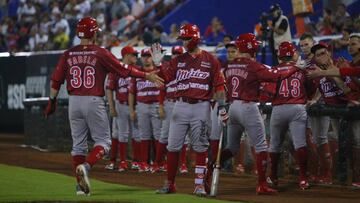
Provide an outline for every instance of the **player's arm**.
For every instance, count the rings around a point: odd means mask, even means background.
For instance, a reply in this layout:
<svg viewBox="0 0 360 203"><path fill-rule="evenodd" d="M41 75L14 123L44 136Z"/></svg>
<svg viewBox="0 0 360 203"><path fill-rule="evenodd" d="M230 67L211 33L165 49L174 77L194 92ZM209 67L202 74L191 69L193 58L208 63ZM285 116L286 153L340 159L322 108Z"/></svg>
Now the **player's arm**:
<svg viewBox="0 0 360 203"><path fill-rule="evenodd" d="M221 66L218 60L214 58L212 59L214 60L213 63L214 67L213 68L213 81L212 85L214 86L214 98L218 103L218 108L220 120L225 124L227 121L229 117L227 113L226 95L225 88L226 90L225 83L225 79L223 74L221 71Z"/></svg>
<svg viewBox="0 0 360 203"><path fill-rule="evenodd" d="M117 117L117 114L114 101L114 91L116 88L116 81L119 79L113 73L109 73L108 76L106 86L106 94L109 106L110 116L113 117Z"/></svg>
<svg viewBox="0 0 360 203"><path fill-rule="evenodd" d="M52 75L50 83L50 87L49 98L47 106L44 113L46 118L50 115L55 112L57 103L57 97L61 86L64 82L66 74L65 67L65 57L66 56L62 55L57 65L55 70Z"/></svg>
<svg viewBox="0 0 360 203"><path fill-rule="evenodd" d="M166 87L162 86L160 89L160 93L158 98L159 102L159 117L160 119L164 119L166 115L165 113L164 104L165 99L166 95Z"/></svg>
<svg viewBox="0 0 360 203"><path fill-rule="evenodd" d="M135 78L132 78L131 81L129 89L128 101L129 105L130 118L133 122L134 121L136 120L135 103L136 103L135 96L136 88L135 90L136 84Z"/></svg>
<svg viewBox="0 0 360 203"><path fill-rule="evenodd" d="M306 106L310 106L318 102L321 97L321 93L320 93L319 89L317 89L315 94L311 100L308 100Z"/></svg>
<svg viewBox="0 0 360 203"><path fill-rule="evenodd" d="M258 79L265 82L276 82L285 79L289 77L300 69L294 67L285 72L277 72L277 70L272 69L268 69L265 67L261 65L256 65L256 68L253 70L257 76Z"/></svg>
<svg viewBox="0 0 360 203"><path fill-rule="evenodd" d="M117 60L117 59L113 54L106 50L105 50L104 54L105 56L101 58L102 62L109 72L112 72L117 74L125 78L129 76L137 78L144 78L159 85L159 86L163 84L164 80L162 78L157 75L156 71L151 72L147 73L139 70L137 66L133 65L128 65L121 62Z"/></svg>
<svg viewBox="0 0 360 203"><path fill-rule="evenodd" d="M338 87L346 94L350 92L351 92L351 90L344 82L341 78L337 77L334 77L332 78Z"/></svg>

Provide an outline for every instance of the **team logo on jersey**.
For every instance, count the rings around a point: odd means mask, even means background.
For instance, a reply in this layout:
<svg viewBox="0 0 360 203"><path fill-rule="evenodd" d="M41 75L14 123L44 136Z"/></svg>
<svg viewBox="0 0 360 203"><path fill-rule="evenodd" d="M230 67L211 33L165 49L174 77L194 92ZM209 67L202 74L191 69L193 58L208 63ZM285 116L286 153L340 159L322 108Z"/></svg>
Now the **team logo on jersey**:
<svg viewBox="0 0 360 203"><path fill-rule="evenodd" d="M179 62L177 66L177 67L181 68L186 66L186 63L183 63Z"/></svg>
<svg viewBox="0 0 360 203"><path fill-rule="evenodd" d="M137 85L137 89L140 90L146 88L156 87L158 86L154 83L149 81L139 81L135 84Z"/></svg>
<svg viewBox="0 0 360 203"><path fill-rule="evenodd" d="M178 70L177 73L176 78L178 82L184 80L192 78L203 79L209 78L210 74L209 72L204 72L198 69L199 70L195 70L192 68L189 70Z"/></svg>
<svg viewBox="0 0 360 203"><path fill-rule="evenodd" d="M129 77L127 78L120 78L118 81L118 86L119 88L122 87L128 86L130 83L130 79L132 78Z"/></svg>

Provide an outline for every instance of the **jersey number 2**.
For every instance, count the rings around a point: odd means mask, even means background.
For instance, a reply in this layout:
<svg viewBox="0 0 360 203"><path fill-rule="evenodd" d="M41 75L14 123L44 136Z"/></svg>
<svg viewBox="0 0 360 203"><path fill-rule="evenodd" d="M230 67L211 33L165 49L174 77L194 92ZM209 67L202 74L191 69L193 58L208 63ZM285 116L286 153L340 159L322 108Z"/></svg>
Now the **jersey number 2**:
<svg viewBox="0 0 360 203"><path fill-rule="evenodd" d="M290 80L290 84L288 83L288 79L284 79L283 81L282 79L279 90L279 95L283 96L284 97L289 97L289 93L291 93L292 98L293 97L297 97L300 96L300 81L297 79L292 79ZM289 84L292 88L291 89L291 91L289 91Z"/></svg>
<svg viewBox="0 0 360 203"><path fill-rule="evenodd" d="M70 68L70 73L72 76L72 78L70 82L71 86L75 88L80 88L83 84L84 86L84 87L89 89L93 87L95 84L95 70L94 68L90 66L86 66L84 69L83 74L81 68L77 66L74 66Z"/></svg>

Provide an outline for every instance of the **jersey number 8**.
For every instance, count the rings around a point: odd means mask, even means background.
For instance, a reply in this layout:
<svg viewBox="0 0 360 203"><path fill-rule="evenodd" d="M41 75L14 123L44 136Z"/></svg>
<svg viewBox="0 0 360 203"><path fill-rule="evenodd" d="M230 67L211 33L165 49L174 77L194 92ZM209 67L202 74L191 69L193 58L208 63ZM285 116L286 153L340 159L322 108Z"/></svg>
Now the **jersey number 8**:
<svg viewBox="0 0 360 203"><path fill-rule="evenodd" d="M73 88L80 88L83 84L84 86L84 87L89 89L93 87L95 84L95 70L94 68L90 66L86 66L83 71L83 75L81 68L77 66L72 66L70 69L70 73L72 76L70 83Z"/></svg>

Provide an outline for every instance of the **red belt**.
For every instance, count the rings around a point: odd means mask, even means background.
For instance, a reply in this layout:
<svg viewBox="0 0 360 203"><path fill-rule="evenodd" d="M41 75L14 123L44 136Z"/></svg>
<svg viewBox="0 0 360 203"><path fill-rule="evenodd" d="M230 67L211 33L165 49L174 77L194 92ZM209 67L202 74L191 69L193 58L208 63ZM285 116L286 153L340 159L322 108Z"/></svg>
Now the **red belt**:
<svg viewBox="0 0 360 203"><path fill-rule="evenodd" d="M185 97L180 97L176 100L181 101L182 101L186 103L193 104L199 103L207 100L202 100L196 99Z"/></svg>

